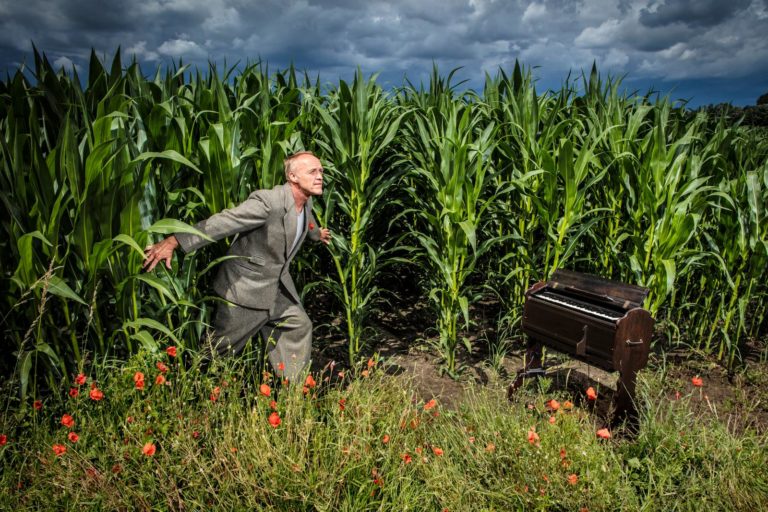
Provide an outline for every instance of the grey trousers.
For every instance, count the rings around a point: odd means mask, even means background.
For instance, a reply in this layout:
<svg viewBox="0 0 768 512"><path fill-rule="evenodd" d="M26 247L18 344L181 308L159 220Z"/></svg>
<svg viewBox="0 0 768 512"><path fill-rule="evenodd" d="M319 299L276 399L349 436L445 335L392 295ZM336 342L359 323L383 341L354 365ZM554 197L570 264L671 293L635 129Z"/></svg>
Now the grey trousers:
<svg viewBox="0 0 768 512"><path fill-rule="evenodd" d="M238 354L250 339L260 331L266 343L266 350L271 364L277 375L293 381L300 377L310 360L312 339L312 323L301 305L291 300L281 289L272 310L254 309L223 303L218 305L214 321L214 331L210 339L212 344L209 348L210 352L219 356ZM283 365L285 370L278 370Z"/></svg>

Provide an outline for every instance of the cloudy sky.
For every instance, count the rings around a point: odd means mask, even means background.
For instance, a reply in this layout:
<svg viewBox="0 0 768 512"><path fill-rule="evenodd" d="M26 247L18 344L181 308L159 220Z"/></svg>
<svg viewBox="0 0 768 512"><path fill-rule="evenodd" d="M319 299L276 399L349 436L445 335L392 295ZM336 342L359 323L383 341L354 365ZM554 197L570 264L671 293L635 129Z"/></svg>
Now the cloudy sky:
<svg viewBox="0 0 768 512"><path fill-rule="evenodd" d="M91 47L110 58L120 46L126 61L134 54L147 74L177 59L204 67L209 60L219 63L266 61L272 70L285 68L291 62L327 84L349 77L359 65L365 73L379 73L379 83L390 86L402 85L405 77L415 84L427 80L434 61L444 75L456 66L467 87L481 88L484 72L495 74L500 67L510 72L516 58L534 69L538 89L558 88L570 71L576 75L596 61L600 71L623 77L628 90L657 90L676 99L690 99L689 106L727 101L739 105L754 104L758 96L768 91L768 0L244 0L0 0L0 70L13 73L22 63L32 64L32 42L56 65L85 72Z"/></svg>

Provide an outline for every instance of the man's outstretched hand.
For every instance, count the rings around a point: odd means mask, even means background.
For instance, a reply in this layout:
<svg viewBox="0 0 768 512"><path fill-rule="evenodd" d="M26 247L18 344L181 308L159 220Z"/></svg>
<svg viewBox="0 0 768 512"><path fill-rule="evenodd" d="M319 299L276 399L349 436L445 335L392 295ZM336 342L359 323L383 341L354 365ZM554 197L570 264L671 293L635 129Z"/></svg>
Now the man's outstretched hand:
<svg viewBox="0 0 768 512"><path fill-rule="evenodd" d="M147 247L145 250L145 259L143 267L147 272L152 271L159 262L164 261L168 269L171 269L171 261L174 250L178 247L179 243L177 239L173 234L157 243Z"/></svg>
<svg viewBox="0 0 768 512"><path fill-rule="evenodd" d="M327 245L329 244L331 239L330 230L327 228L321 228L320 231L320 241L325 244Z"/></svg>

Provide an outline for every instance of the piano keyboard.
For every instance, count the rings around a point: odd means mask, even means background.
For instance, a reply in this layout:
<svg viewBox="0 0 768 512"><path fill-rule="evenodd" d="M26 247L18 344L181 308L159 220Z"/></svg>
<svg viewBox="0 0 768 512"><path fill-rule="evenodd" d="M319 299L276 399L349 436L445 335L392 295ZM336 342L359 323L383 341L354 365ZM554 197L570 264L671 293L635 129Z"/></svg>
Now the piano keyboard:
<svg viewBox="0 0 768 512"><path fill-rule="evenodd" d="M580 311L595 316L612 321L616 321L624 316L624 312L619 312L574 299L566 296L546 291L534 295L536 297Z"/></svg>

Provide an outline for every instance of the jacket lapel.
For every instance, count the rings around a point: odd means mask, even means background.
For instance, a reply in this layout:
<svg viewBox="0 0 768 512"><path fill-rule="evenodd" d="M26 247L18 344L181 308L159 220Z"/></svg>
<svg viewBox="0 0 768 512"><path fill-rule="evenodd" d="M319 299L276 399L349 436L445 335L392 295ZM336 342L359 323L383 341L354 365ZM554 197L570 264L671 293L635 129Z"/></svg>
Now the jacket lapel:
<svg viewBox="0 0 768 512"><path fill-rule="evenodd" d="M294 249L288 256L289 259L293 257L299 248L302 244L307 235L308 231L308 226L309 220L312 204L312 200L310 197L305 204L304 209L304 220L302 228L302 231ZM294 226L293 237L295 237L295 227L296 225L294 220ZM292 237L291 240L292 243Z"/></svg>
<svg viewBox="0 0 768 512"><path fill-rule="evenodd" d="M283 190L284 190L285 200L284 198L285 213L283 217L283 222L285 238L285 244L284 251L286 260L289 258L290 254L291 245L295 237L296 232L297 216L295 213L295 204L292 192L291 193L290 185L286 183Z"/></svg>

